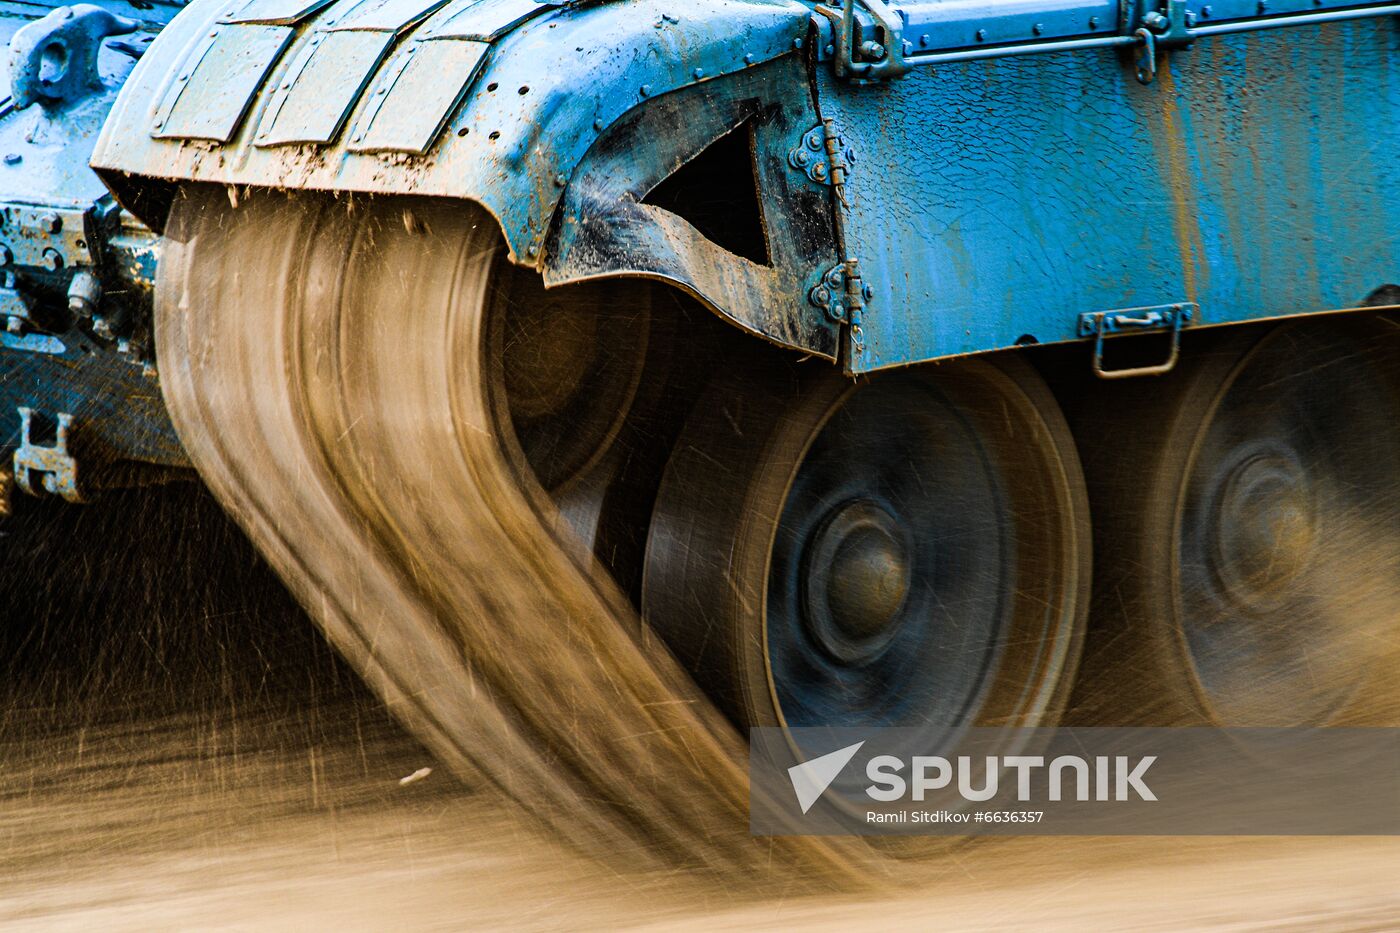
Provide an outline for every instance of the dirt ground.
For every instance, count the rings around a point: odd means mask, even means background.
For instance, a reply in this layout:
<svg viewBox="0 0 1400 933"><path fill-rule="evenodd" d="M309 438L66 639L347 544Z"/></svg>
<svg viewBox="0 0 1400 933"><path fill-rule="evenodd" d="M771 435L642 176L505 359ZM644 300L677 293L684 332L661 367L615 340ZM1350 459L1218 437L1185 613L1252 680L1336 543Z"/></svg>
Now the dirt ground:
<svg viewBox="0 0 1400 933"><path fill-rule="evenodd" d="M626 872L574 855L538 835L492 793L456 782L389 719L317 637L267 572L197 490L134 494L125 501L146 517L134 524L103 512L30 507L0 531L7 553L4 684L0 691L0 924L15 929L775 929L794 928L1400 930L1400 839L1021 839L974 844L919 867L911 884L896 893L849 895L719 890L673 874Z"/></svg>

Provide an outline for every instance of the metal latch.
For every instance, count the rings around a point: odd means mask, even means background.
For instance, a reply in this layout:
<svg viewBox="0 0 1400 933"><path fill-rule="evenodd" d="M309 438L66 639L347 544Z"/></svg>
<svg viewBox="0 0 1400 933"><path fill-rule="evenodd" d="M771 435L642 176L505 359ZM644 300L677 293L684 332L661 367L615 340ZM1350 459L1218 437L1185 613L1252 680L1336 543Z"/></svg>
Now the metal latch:
<svg viewBox="0 0 1400 933"><path fill-rule="evenodd" d="M892 79L904 76L910 69L905 59L907 44L903 37L903 17L884 0L859 0L859 5L868 18L856 16L857 0L831 0L832 7L841 2L841 12L818 5L815 10L832 21L835 37L834 41L835 71L838 77L859 82Z"/></svg>
<svg viewBox="0 0 1400 933"><path fill-rule="evenodd" d="M78 489L77 462L70 452L69 442L73 426L73 415L64 412L57 416L55 445L51 447L34 445L31 438L34 410L21 406L18 410L22 421L21 445L15 452L13 458L13 470L15 482L24 492L36 496L40 494L34 483L33 473L42 473L42 489L52 495L57 495L71 502L78 503L84 501Z"/></svg>
<svg viewBox="0 0 1400 933"><path fill-rule="evenodd" d="M1078 331L1081 337L1095 336L1092 365L1095 375L1103 379L1115 379L1164 374L1171 371L1180 356L1180 330L1198 318L1199 307L1195 303L1183 302L1174 304L1084 313L1079 316ZM1149 332L1170 331L1170 351L1167 359L1161 364L1112 370L1103 368L1104 341L1107 336Z"/></svg>

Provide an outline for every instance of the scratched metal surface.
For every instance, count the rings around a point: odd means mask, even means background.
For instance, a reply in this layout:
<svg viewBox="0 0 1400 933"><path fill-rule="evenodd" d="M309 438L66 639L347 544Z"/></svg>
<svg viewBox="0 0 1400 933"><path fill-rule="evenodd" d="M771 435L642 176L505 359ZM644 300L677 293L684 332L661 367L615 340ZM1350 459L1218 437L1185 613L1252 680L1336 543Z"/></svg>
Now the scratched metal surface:
<svg viewBox="0 0 1400 933"><path fill-rule="evenodd" d="M852 361L857 371L1013 345L1026 335L1046 343L1074 338L1078 313L1186 301L1200 302L1204 322L1215 323L1357 306L1380 285L1400 281L1400 250L1392 220L1400 214L1400 59L1394 22L1378 20L1205 40L1173 56L1155 84L1143 87L1114 52L1082 52L917 69L902 81L876 87L846 86L819 69L819 109L839 121L861 158L851 178L848 246L876 294L865 314L865 351Z"/></svg>

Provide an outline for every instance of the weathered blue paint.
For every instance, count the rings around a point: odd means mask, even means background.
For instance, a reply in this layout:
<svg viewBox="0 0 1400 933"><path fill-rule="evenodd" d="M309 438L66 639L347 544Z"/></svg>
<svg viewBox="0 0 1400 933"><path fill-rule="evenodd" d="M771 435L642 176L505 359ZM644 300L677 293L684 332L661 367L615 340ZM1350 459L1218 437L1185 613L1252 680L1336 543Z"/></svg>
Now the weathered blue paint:
<svg viewBox="0 0 1400 933"><path fill-rule="evenodd" d="M186 182L389 194L412 193L478 200L498 219L512 260L538 268L550 285L616 275L644 275L674 283L748 331L859 372L1028 343L1092 339L1081 316L1127 308L1191 306L1190 327L1354 307L1379 287L1400 281L1400 248L1386 221L1400 209L1396 4L1305 0L1151 0L857 0L849 10L805 0L556 0L198 0L190 6L106 0L68 39L80 47L133 23L137 33L104 43L92 71L57 75L44 60L45 26L20 36L15 100L0 103L0 323L19 320L0 340L0 409L75 414L75 430L122 457L175 465L183 459L163 411L140 328L159 256L157 229L176 186ZM653 187L731 131L751 139L768 259L743 258L712 242L686 219L644 200ZM9 40L53 5L0 3L0 39ZM793 162L832 119L835 149ZM15 445L18 417L0 414L0 445ZM845 305L821 285L852 282ZM1157 70L1146 86L1134 72L1145 57ZM107 186L134 212L117 211Z"/></svg>
<svg viewBox="0 0 1400 933"><path fill-rule="evenodd" d="M267 110L306 45L327 34L321 19L335 20L359 0L342 0L318 11L270 66L227 145L209 146L160 137L160 109L182 76L194 83L197 61L211 35L269 27L224 23L230 0L197 0L163 32L131 76L92 159L121 193L123 176L382 193L411 193L473 198L498 218L513 258L535 264L563 190L555 178L568 176L605 129L641 104L676 89L742 71L794 50L794 42L807 33L811 9L795 0L696 0L683 6L658 0L565 7L537 6L537 15L508 32L453 27L460 15L489 0L456 0L414 26L375 71L338 138L318 147L254 145ZM455 91L441 101L397 100L395 112L381 115L377 96L393 97L392 82L420 48L440 43L477 43L491 39L486 67L474 72L460 104ZM425 158L410 158L417 147L385 145L381 151L357 151L354 137L382 120L412 122L434 107L444 108L427 116L445 123ZM436 84L457 84L461 75L444 74ZM811 93L797 86L786 93Z"/></svg>
<svg viewBox="0 0 1400 933"><path fill-rule="evenodd" d="M875 294L864 314L864 349L851 359L856 371L1016 345L1077 339L1080 313L1190 301L1199 304L1201 320L1211 324L1359 306L1375 288L1400 280L1400 253L1392 226L1400 206L1400 162L1394 159L1400 95L1395 25L1387 19L1218 38L1170 56L1153 85L1143 86L1112 52L1077 52L915 69L901 82L857 87L818 71L819 103L863 157L851 177L845 242Z"/></svg>

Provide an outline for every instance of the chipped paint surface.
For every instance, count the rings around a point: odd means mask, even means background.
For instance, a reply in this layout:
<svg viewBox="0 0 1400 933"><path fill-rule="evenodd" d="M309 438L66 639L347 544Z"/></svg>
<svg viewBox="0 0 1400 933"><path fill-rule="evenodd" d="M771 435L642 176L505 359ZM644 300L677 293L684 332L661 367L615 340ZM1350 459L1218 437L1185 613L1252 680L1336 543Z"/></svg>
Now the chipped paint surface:
<svg viewBox="0 0 1400 933"><path fill-rule="evenodd" d="M852 178L847 245L877 293L865 314L865 349L852 368L863 370L1012 346L1030 336L1042 343L1075 339L1078 313L1196 300L1207 324L1356 307L1380 286L1400 281L1400 249L1391 226L1400 208L1400 163L1393 158L1400 103L1395 25L1387 19L1212 38L1162 60L1157 82L1143 87L1114 51L1088 51L937 66L884 86L850 86L818 71L821 115L836 118L863 158Z"/></svg>
<svg viewBox="0 0 1400 933"><path fill-rule="evenodd" d="M132 74L97 147L92 163L122 192L123 176L382 193L412 193L472 198L487 207L499 220L514 259L532 263L531 248L538 252L561 193L551 180L571 172L602 131L644 101L701 79L739 72L792 51L795 40L807 33L810 9L790 0L701 0L680 8L653 0L556 9L541 7L538 15L493 42L486 67L474 77L459 105L446 100L445 126L422 158L395 160L356 150L344 131L329 145L314 147L255 147L252 136L303 44L317 40L319 19L313 16L267 75L228 144L206 149L178 139L153 139L158 107L212 32L243 27L220 24L229 0L197 0L163 32ZM390 74L420 45L474 41L447 34L460 8L451 3L412 29L379 69ZM355 104L347 125L356 127L365 111L376 105L371 91ZM400 119L415 119L412 101L404 100ZM337 4L322 15L334 17Z"/></svg>
<svg viewBox="0 0 1400 933"><path fill-rule="evenodd" d="M675 283L752 333L826 357L838 356L833 327L805 300L815 281L840 256L856 257L873 297L864 316L864 344L848 363L859 371L1028 343L1076 339L1080 313L1197 301L1207 325L1357 306L1376 288L1400 280L1400 260L1384 222L1400 205L1400 165L1387 158L1400 106L1393 21L1383 18L1211 38L1160 56L1157 82L1144 87L1134 79L1131 50L1100 48L919 67L897 82L852 85L833 76L826 46L832 23L798 0L701 0L681 8L653 0L519 9L509 1L412 2L386 26L399 38L315 129L284 125L277 110L319 39L358 16L355 0L298 8L294 40L262 81L227 143L159 137L159 109L215 32L257 26L226 23L228 0L198 0L162 34L133 74L99 143L94 163L118 193L158 225L163 201L142 202L153 181L437 195L477 200L499 221L513 260L540 268L551 285L610 274L646 275ZM814 233L840 203L764 162L783 141L758 133L755 154L774 265L762 269L711 244L680 218L640 204L648 187L732 125L720 110L801 113L813 97L820 116L834 118L861 159L849 180L844 245ZM433 92L394 93L416 56L441 43L470 51ZM961 37L972 6L911 3L939 40L939 16ZM714 124L671 138L644 116L687 108ZM1085 2L1050 24L1070 37L1105 10ZM1019 25L987 6L986 22L1015 31ZM255 142L257 132L277 123L278 135ZM812 28L824 39L798 53Z"/></svg>

